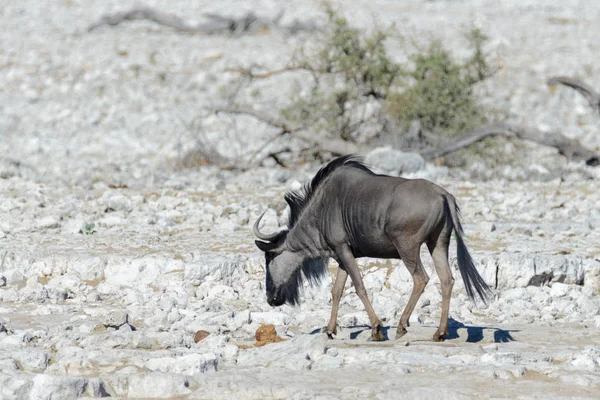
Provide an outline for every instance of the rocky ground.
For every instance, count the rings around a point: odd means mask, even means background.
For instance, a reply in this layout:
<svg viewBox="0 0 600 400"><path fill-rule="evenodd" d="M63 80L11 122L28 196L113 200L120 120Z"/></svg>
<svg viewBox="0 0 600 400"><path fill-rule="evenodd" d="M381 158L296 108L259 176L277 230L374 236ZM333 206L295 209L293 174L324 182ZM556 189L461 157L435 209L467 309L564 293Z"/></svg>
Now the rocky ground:
<svg viewBox="0 0 600 400"><path fill-rule="evenodd" d="M395 325L411 290L410 278L400 261L361 260L365 283L390 340L380 343L368 342L368 318L350 284L341 303L339 335L332 341L319 331L329 320L331 277L319 287L306 287L302 306L270 308L264 299L264 258L254 246L251 225L260 212L268 208L265 230L273 230L286 219L282 194L308 180L320 165L305 165L292 170L267 165L244 172L223 171L211 166L189 169L176 168L179 157L197 144L197 134L184 125L219 96L234 77L226 68L258 64L278 69L310 35L289 36L275 31L239 37L186 35L142 21L85 32L105 12L128 9L134 2L71 0L43 6L37 1L0 2L0 135L0 398L65 399L80 397L163 398L324 398L561 398L597 398L600 387L600 173L594 168L566 162L552 150L527 145L521 166L489 168L476 164L460 171L429 165L412 175L432 179L458 197L469 243L479 271L494 290L494 301L487 307L470 303L459 278L453 290L450 339L441 344L429 341L439 321L441 294L428 254L422 258L432 278L415 311L408 335L393 341ZM549 90L544 81L550 76L572 74L593 84L600 81L597 60L600 6L592 2L570 0L571 7L538 1L424 1L390 2L381 0L347 3L342 9L357 26L370 30L373 20L391 23L404 35L441 37L459 56L465 47L459 28L474 23L486 28L502 69L480 88L489 103L507 109L510 121L575 137L591 149L600 147L600 119L579 95L568 89ZM248 118L239 118L232 132L231 120L208 116L204 133L231 157L261 144L270 131ZM281 4L269 1L237 2L147 1L149 5L198 21L206 11L240 15L249 9L275 16ZM287 2L285 20L323 18L316 2ZM262 102L276 102L291 85L283 79L262 83ZM273 324L281 342L255 347L255 331L264 324ZM407 58L402 46L390 42L390 51L399 59Z"/></svg>

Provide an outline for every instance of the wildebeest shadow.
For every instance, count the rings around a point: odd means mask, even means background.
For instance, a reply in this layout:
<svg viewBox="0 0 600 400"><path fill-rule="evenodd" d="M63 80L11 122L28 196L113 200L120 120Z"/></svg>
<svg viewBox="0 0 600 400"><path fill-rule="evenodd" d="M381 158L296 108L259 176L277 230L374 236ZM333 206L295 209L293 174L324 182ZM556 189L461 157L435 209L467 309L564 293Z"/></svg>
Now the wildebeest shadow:
<svg viewBox="0 0 600 400"><path fill-rule="evenodd" d="M342 328L338 326L338 330L343 329L356 330L350 333L349 338L353 340L358 338L363 332L367 331L371 331L371 327L367 325L353 325L355 326L350 326ZM389 326L385 326L380 328L384 336L384 340L389 340L388 331L390 328ZM321 333L323 333L325 328L317 328L310 332L311 335Z"/></svg>
<svg viewBox="0 0 600 400"><path fill-rule="evenodd" d="M511 336L511 332L518 332L518 330L507 330L491 327L468 326L449 317L448 340L460 338L458 331L461 329L466 329L467 333L467 337L466 342L473 343L477 343L484 339L484 330L493 330L494 342L499 343L504 343L513 341L517 341Z"/></svg>
<svg viewBox="0 0 600 400"><path fill-rule="evenodd" d="M363 328L357 331L351 332L349 336L351 340L357 339L360 334L365 331L371 331L371 327L367 325L358 325L350 328L350 329ZM389 326L382 326L381 328L381 332L382 332L384 336L384 340L389 340L388 334Z"/></svg>
<svg viewBox="0 0 600 400"><path fill-rule="evenodd" d="M519 330L508 330L491 327L481 326L468 326L463 323L450 318L449 319L448 335L447 340L457 339L461 337L462 329L466 330L467 335L466 342L471 343L478 343L484 339L484 332L488 330L487 334L489 335L489 331L493 331L493 338L495 343L508 343L516 340L510 333L519 332ZM366 331L370 331L371 327L367 325L355 325L347 327L343 329L350 329L353 331L348 335L349 339L354 340L358 338ZM390 326L383 326L381 330L386 341L390 339L388 333ZM315 329L309 333L314 334L323 333L325 329Z"/></svg>

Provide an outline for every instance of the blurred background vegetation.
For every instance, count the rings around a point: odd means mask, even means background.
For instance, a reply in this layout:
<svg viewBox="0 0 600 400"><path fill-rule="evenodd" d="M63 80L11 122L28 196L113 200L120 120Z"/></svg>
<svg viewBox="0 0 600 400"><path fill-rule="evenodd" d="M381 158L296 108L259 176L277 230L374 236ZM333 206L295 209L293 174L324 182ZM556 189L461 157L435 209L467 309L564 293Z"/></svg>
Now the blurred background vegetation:
<svg viewBox="0 0 600 400"><path fill-rule="evenodd" d="M476 93L475 86L493 74L490 57L483 49L488 38L480 29L472 27L465 30L464 36L472 55L462 62L458 61L439 39L431 39L427 45L421 48L414 44L410 50L412 55L406 64L395 61L386 51L386 41L395 33L393 25L367 33L351 26L345 17L330 7L326 6L327 23L320 33L322 37L317 48L300 47L286 68L257 76L247 71L251 78L268 78L285 71L303 70L309 72L312 78L310 90L295 90L289 103L278 110L279 125L299 127L320 137L361 144L386 145L415 151L443 146L451 139L487 123L502 113L484 106ZM451 155L447 161L453 164L463 164L474 150L464 150ZM248 79L245 84L251 86L255 79Z"/></svg>

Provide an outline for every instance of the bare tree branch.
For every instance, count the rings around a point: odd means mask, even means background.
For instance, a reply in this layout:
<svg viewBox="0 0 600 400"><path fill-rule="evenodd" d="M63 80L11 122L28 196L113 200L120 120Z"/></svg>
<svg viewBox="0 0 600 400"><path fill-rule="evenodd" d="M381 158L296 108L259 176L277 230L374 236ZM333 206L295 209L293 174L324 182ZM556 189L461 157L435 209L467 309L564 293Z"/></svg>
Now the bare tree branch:
<svg viewBox="0 0 600 400"><path fill-rule="evenodd" d="M577 79L572 78L568 77L561 76L557 77L554 77L548 80L546 84L551 85L561 84L572 88L576 90L585 97L588 101L591 107L600 113L600 95L592 87Z"/></svg>
<svg viewBox="0 0 600 400"><path fill-rule="evenodd" d="M287 134L293 134L293 136L306 142L315 150L319 152L327 152L336 155L340 155L360 152L361 148L355 144L341 139L325 138L306 131L307 127L300 125L293 125L288 122L276 118L266 113L240 107L235 108L217 108L213 111L217 113L224 113L246 115L254 118L271 126L280 130L277 136L281 136Z"/></svg>
<svg viewBox="0 0 600 400"><path fill-rule="evenodd" d="M488 137L499 135L511 138L515 138L532 141L542 145L556 148L560 154L564 156L570 161L585 161L587 165L596 166L600 164L600 153L586 148L576 139L570 139L559 133L553 132L543 132L531 129L527 130L519 127L515 127L503 124L498 124L481 127L474 130L455 140L449 146L439 149L432 149L421 151L420 154L426 159L432 159L449 154L472 145Z"/></svg>
<svg viewBox="0 0 600 400"><path fill-rule="evenodd" d="M254 72L254 69L259 69L261 67L255 66L248 68L227 68L222 71L227 72L236 72L248 77L252 79L264 79L269 78L273 76L278 75L289 72L304 71L308 72L312 74L317 73L324 73L322 71L315 69L308 65L291 65L280 69L264 72L262 73Z"/></svg>
<svg viewBox="0 0 600 400"><path fill-rule="evenodd" d="M281 130L280 135L292 133L306 128L300 125L293 125L286 121L281 120L266 113L262 112L239 106L235 107L218 107L214 109L214 113L219 113L236 114L249 116Z"/></svg>
<svg viewBox="0 0 600 400"><path fill-rule="evenodd" d="M287 134L296 133L305 128L302 126L295 126L268 114L247 108L241 107L234 107L230 106L212 109L216 113L223 113L230 114L245 115L256 119L279 130L275 136L268 139L246 159L246 164L239 169L246 169L258 165L263 159L272 158L278 164L282 166L287 167L283 161L278 156L283 153L291 152L291 148L287 147L276 151L271 151L259 157L266 148L273 144L273 142Z"/></svg>
<svg viewBox="0 0 600 400"><path fill-rule="evenodd" d="M296 20L290 25L281 25L280 22L284 12L282 11L276 16L271 19L259 17L252 12L249 12L243 16L238 18L223 16L215 14L204 14L211 21L195 24L191 24L187 22L182 18L147 7L136 7L124 12L120 12L112 14L106 14L97 21L88 27L88 33L104 25L115 26L125 21L146 20L154 22L160 25L169 27L184 33L215 34L221 33L240 34L257 31L266 28L274 28L294 34L300 31L313 30L318 30L318 28L312 21L308 22L301 22Z"/></svg>
<svg viewBox="0 0 600 400"><path fill-rule="evenodd" d="M320 152L328 152L335 156L364 152L370 150L367 146L363 147L351 142L340 139L330 138L325 138L306 132L297 132L294 136L312 145L312 147Z"/></svg>
<svg viewBox="0 0 600 400"><path fill-rule="evenodd" d="M192 150L187 152L184 156L179 155L178 160L179 167L188 168L200 165L216 165L226 169L230 169L230 161L223 157L206 137L201 127L196 126L196 123L199 118L197 117L188 123L181 115L177 114L178 118L187 131L193 134L197 145Z"/></svg>
<svg viewBox="0 0 600 400"><path fill-rule="evenodd" d="M504 125L494 125L490 126L486 126L478 128L453 141L453 143L446 147L439 149L430 149L419 152L426 160L434 159L457 151L470 146L488 137L497 135L510 136L516 136L511 132L510 127Z"/></svg>

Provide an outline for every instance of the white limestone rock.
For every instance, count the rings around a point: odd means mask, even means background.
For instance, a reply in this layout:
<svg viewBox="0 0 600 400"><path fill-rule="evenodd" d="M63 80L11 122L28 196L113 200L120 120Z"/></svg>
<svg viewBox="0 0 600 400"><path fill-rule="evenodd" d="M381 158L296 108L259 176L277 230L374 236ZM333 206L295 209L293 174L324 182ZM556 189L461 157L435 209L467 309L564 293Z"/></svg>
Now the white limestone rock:
<svg viewBox="0 0 600 400"><path fill-rule="evenodd" d="M363 280L366 289L371 293L376 293L381 291L384 287L384 283L386 279L387 275L387 269L375 269L375 270L364 275Z"/></svg>
<svg viewBox="0 0 600 400"><path fill-rule="evenodd" d="M506 301L523 300L528 301L532 298L531 297L527 289L525 288L516 288L512 289L506 290L501 293L501 299L504 299Z"/></svg>
<svg viewBox="0 0 600 400"><path fill-rule="evenodd" d="M311 370L323 370L323 371L340 368L344 365L344 359L341 357L337 357L327 354L320 358L311 366Z"/></svg>
<svg viewBox="0 0 600 400"><path fill-rule="evenodd" d="M392 271L387 278L385 283L389 288L391 290L397 293L409 293L412 289L412 278L410 274L406 268L402 265L398 265Z"/></svg>
<svg viewBox="0 0 600 400"><path fill-rule="evenodd" d="M368 165L385 174L396 176L400 176L404 174L417 172L423 170L426 166L426 162L422 156L418 153L404 152L388 147L379 147L369 152L365 157L365 161Z"/></svg>
<svg viewBox="0 0 600 400"><path fill-rule="evenodd" d="M127 197L121 194L111 194L111 191L107 191L99 201L102 205L106 207L107 211L123 211L127 213L131 212L133 208L132 201Z"/></svg>
<svg viewBox="0 0 600 400"><path fill-rule="evenodd" d="M118 215L113 214L109 214L104 217L97 220L96 222L98 227L107 228L118 227L123 226L127 224L127 220L124 218Z"/></svg>
<svg viewBox="0 0 600 400"><path fill-rule="evenodd" d="M148 256L135 259L121 259L116 257L110 258L104 272L106 279L105 284L116 287L121 286L127 286L134 287L139 290L143 290L148 285L164 286L173 281L181 282L184 279L181 273L184 268L184 264L182 260L171 259L161 257Z"/></svg>
<svg viewBox="0 0 600 400"><path fill-rule="evenodd" d="M327 336L322 334L308 335L297 335L292 339L285 341L266 345L259 348L240 351L237 358L237 365L250 366L261 365L267 361L273 367L279 367L291 370L300 370L309 368L312 363L322 358L325 354L325 349L327 346Z"/></svg>
<svg viewBox="0 0 600 400"><path fill-rule="evenodd" d="M584 286L592 288L592 293L596 295L600 295L600 266L598 261L590 262L590 260L585 260L588 261L586 268Z"/></svg>
<svg viewBox="0 0 600 400"><path fill-rule="evenodd" d="M30 376L23 374L15 374L8 371L0 370L0 398L7 399L20 399L33 398L30 396L31 388L33 385L33 381Z"/></svg>
<svg viewBox="0 0 600 400"><path fill-rule="evenodd" d="M48 216L41 218L36 221L36 228L42 230L59 228L60 226L60 220L58 217L54 216Z"/></svg>
<svg viewBox="0 0 600 400"><path fill-rule="evenodd" d="M562 297L566 296L569 292L569 285L564 284L562 283L556 282L554 283L553 283L551 288L550 295L555 298Z"/></svg>
<svg viewBox="0 0 600 400"><path fill-rule="evenodd" d="M1 318L0 316L0 333L9 333L10 331L7 320L5 318Z"/></svg>
<svg viewBox="0 0 600 400"><path fill-rule="evenodd" d="M570 365L576 369L580 370L591 371L596 371L600 370L600 347L596 346L587 346L584 350L575 355L575 357L570 361Z"/></svg>
<svg viewBox="0 0 600 400"><path fill-rule="evenodd" d="M84 394L87 384L87 378L81 377L74 377L43 374L39 374L34 377L29 397L31 399L39 400L53 398L62 398L66 399L71 398L77 398Z"/></svg>
<svg viewBox="0 0 600 400"><path fill-rule="evenodd" d="M130 398L140 398L151 399L170 398L188 395L191 391L191 387L194 386L194 381L191 377L178 374L151 372L132 375L127 377L127 396Z"/></svg>
<svg viewBox="0 0 600 400"><path fill-rule="evenodd" d="M245 274L241 263L230 257L208 252L201 255L196 259L184 264L184 279L187 281L198 280L202 281L209 276L227 283L235 279L243 278Z"/></svg>
<svg viewBox="0 0 600 400"><path fill-rule="evenodd" d="M48 366L50 358L48 354L44 351L33 349L23 349L14 353L12 356L16 361L17 359L23 367L25 371L30 372L40 373L45 371Z"/></svg>
<svg viewBox="0 0 600 400"><path fill-rule="evenodd" d="M490 353L482 354L480 361L485 364L490 364L498 366L503 365L512 365L516 364L520 362L522 357L519 353L513 352L494 352Z"/></svg>
<svg viewBox="0 0 600 400"><path fill-rule="evenodd" d="M103 318L103 323L105 327L109 327L117 329L128 322L128 313L123 310L111 310L106 313Z"/></svg>
<svg viewBox="0 0 600 400"><path fill-rule="evenodd" d="M67 272L73 274L81 280L84 281L98 282L104 279L105 275L104 274L108 261L104 258L96 256L91 257L76 257L68 262Z"/></svg>
<svg viewBox="0 0 600 400"><path fill-rule="evenodd" d="M287 325L293 321L293 317L285 313L276 311L268 311L266 312L251 312L250 316L251 322L255 323L264 324L272 324L276 326Z"/></svg>
<svg viewBox="0 0 600 400"><path fill-rule="evenodd" d="M538 255L531 257L526 254L520 253L511 253L507 252L499 254L498 261L498 270L497 287L501 290L518 287L525 287L531 284L534 284L542 278L535 278L543 276L548 278L542 279L548 283L557 282L571 284L580 284L584 282L584 277L583 258L569 255Z"/></svg>
<svg viewBox="0 0 600 400"><path fill-rule="evenodd" d="M152 358L143 365L149 370L155 372L170 373L186 375L194 375L212 371L216 373L218 366L218 357L213 353L194 354L186 354L174 357L164 357Z"/></svg>

